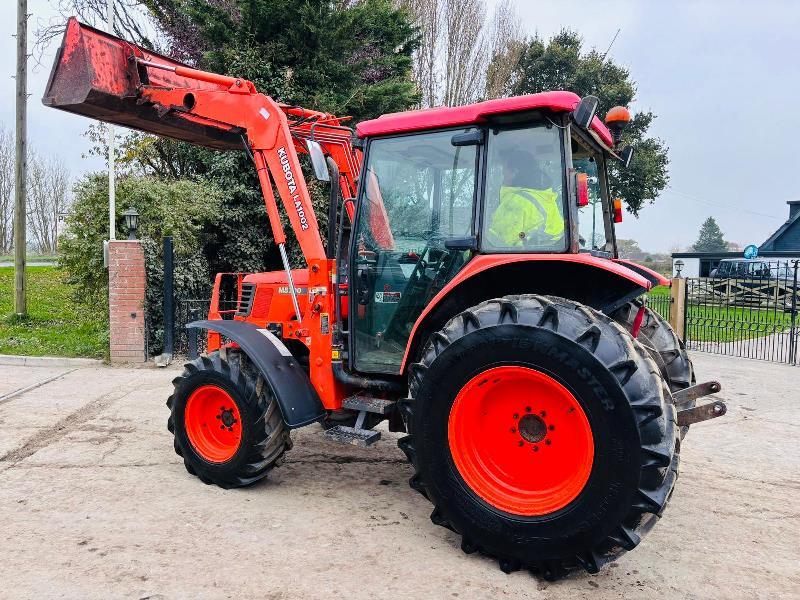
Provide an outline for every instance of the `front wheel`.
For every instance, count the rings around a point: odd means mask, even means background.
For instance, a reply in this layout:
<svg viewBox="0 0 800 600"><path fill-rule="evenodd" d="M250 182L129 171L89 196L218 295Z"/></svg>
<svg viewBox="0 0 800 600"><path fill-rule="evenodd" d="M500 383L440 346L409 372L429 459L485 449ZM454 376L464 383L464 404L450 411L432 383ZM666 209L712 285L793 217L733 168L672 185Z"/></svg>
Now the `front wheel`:
<svg viewBox="0 0 800 600"><path fill-rule="evenodd" d="M208 484L213 483L224 488L240 487L251 484L265 477L270 470L284 461L285 452L291 448L290 435L283 422L277 402L263 378L254 368L245 355L233 350L228 350L224 359L218 351L185 364L184 373L173 381L175 391L166 402L171 411L168 421L168 429L174 436L174 449L183 459L186 470Z"/></svg>
<svg viewBox="0 0 800 600"><path fill-rule="evenodd" d="M410 484L435 504L431 520L461 534L464 552L480 551L497 559L504 572L527 568L553 580L580 566L592 573L627 550L634 548L663 512L676 480L679 448L674 408L668 401L669 392L648 352L610 319L586 307L554 297L514 296L485 302L457 316L430 339L419 362L410 367L410 399L402 407L410 435L399 442L416 469Z"/></svg>

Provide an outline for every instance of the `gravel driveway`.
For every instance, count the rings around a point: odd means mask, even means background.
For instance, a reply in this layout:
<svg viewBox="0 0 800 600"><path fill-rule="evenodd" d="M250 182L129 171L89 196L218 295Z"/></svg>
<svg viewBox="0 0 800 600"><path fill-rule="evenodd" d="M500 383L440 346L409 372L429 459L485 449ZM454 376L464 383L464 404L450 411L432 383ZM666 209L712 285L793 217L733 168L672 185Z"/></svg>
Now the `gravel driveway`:
<svg viewBox="0 0 800 600"><path fill-rule="evenodd" d="M696 426L684 442L680 480L663 520L637 549L597 575L579 574L552 584L522 572L504 575L493 560L461 553L457 536L429 522L430 505L406 485L411 472L396 444L396 434L384 433L383 440L366 451L327 442L316 424L294 433L295 443L286 463L264 482L249 489L228 491L205 485L185 472L165 428L167 412L164 402L176 370L126 369L100 367L69 369L0 366L0 576L3 598L432 598L757 598L800 597L800 439L800 368L697 353L694 357L701 380L720 379L730 412L724 418ZM48 383L16 396L12 392L55 377Z"/></svg>

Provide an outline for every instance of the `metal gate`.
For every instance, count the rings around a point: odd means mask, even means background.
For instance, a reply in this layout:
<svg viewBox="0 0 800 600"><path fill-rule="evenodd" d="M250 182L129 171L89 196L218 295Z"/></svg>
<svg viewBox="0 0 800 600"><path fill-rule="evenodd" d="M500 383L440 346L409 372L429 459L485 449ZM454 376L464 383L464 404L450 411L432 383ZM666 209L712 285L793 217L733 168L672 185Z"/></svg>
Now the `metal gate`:
<svg viewBox="0 0 800 600"><path fill-rule="evenodd" d="M800 365L800 290L798 286L798 261L791 262L743 261L730 276L686 279L684 339L688 348L693 350ZM649 306L668 319L675 307L668 296L654 292L648 296Z"/></svg>
<svg viewBox="0 0 800 600"><path fill-rule="evenodd" d="M175 336L175 353L193 359L205 351L207 338L205 330L195 329L186 329L186 325L194 321L208 319L211 304L211 298L178 298L176 303ZM238 307L240 284L244 273L224 273L217 275L220 279L218 307L219 315L222 319L232 319Z"/></svg>

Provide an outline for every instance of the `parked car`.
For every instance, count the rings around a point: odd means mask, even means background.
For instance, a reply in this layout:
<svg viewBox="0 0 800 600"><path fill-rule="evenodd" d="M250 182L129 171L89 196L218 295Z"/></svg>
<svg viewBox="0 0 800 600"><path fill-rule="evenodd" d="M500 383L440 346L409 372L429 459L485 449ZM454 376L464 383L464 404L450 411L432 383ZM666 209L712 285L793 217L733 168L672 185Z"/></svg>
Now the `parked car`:
<svg viewBox="0 0 800 600"><path fill-rule="evenodd" d="M759 259L722 259L716 268L711 271L710 277L717 279L773 279L787 283L793 283L793 269L788 262L771 262Z"/></svg>
<svg viewBox="0 0 800 600"><path fill-rule="evenodd" d="M798 295L798 286L794 277L794 266L788 262L772 262L761 259L723 259L710 274L711 286L715 295L723 297L732 305L767 308L774 307L786 311L793 310L793 296ZM795 301L794 306L800 306L800 296ZM735 280L735 285L731 287L730 280Z"/></svg>

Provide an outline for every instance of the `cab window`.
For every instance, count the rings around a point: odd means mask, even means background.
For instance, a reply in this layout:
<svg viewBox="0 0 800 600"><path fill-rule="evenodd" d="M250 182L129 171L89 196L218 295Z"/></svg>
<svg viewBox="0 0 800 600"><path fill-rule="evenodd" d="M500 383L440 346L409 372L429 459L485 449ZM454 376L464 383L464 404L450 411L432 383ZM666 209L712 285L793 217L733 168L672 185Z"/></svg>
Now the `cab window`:
<svg viewBox="0 0 800 600"><path fill-rule="evenodd" d="M563 166L560 131L550 123L512 129L490 129L487 141L487 173L482 238L482 249L488 252L561 252L567 248L563 183Z"/></svg>
<svg viewBox="0 0 800 600"><path fill-rule="evenodd" d="M589 203L585 206L579 207L578 212L579 238L578 243L580 252L613 252L613 246L608 201L604 195L601 177L602 157L579 140L574 139L572 144L573 154L573 166L578 173L587 174L589 197Z"/></svg>
<svg viewBox="0 0 800 600"><path fill-rule="evenodd" d="M470 128L374 140L370 144L364 172L364 191L356 222L356 260L353 277L354 296L351 314L355 348L354 364L360 372L398 373L413 324L431 298L456 274L469 258L468 250L448 247L447 241L472 236L476 183L477 146L453 146L452 139L455 134L475 131Z"/></svg>

